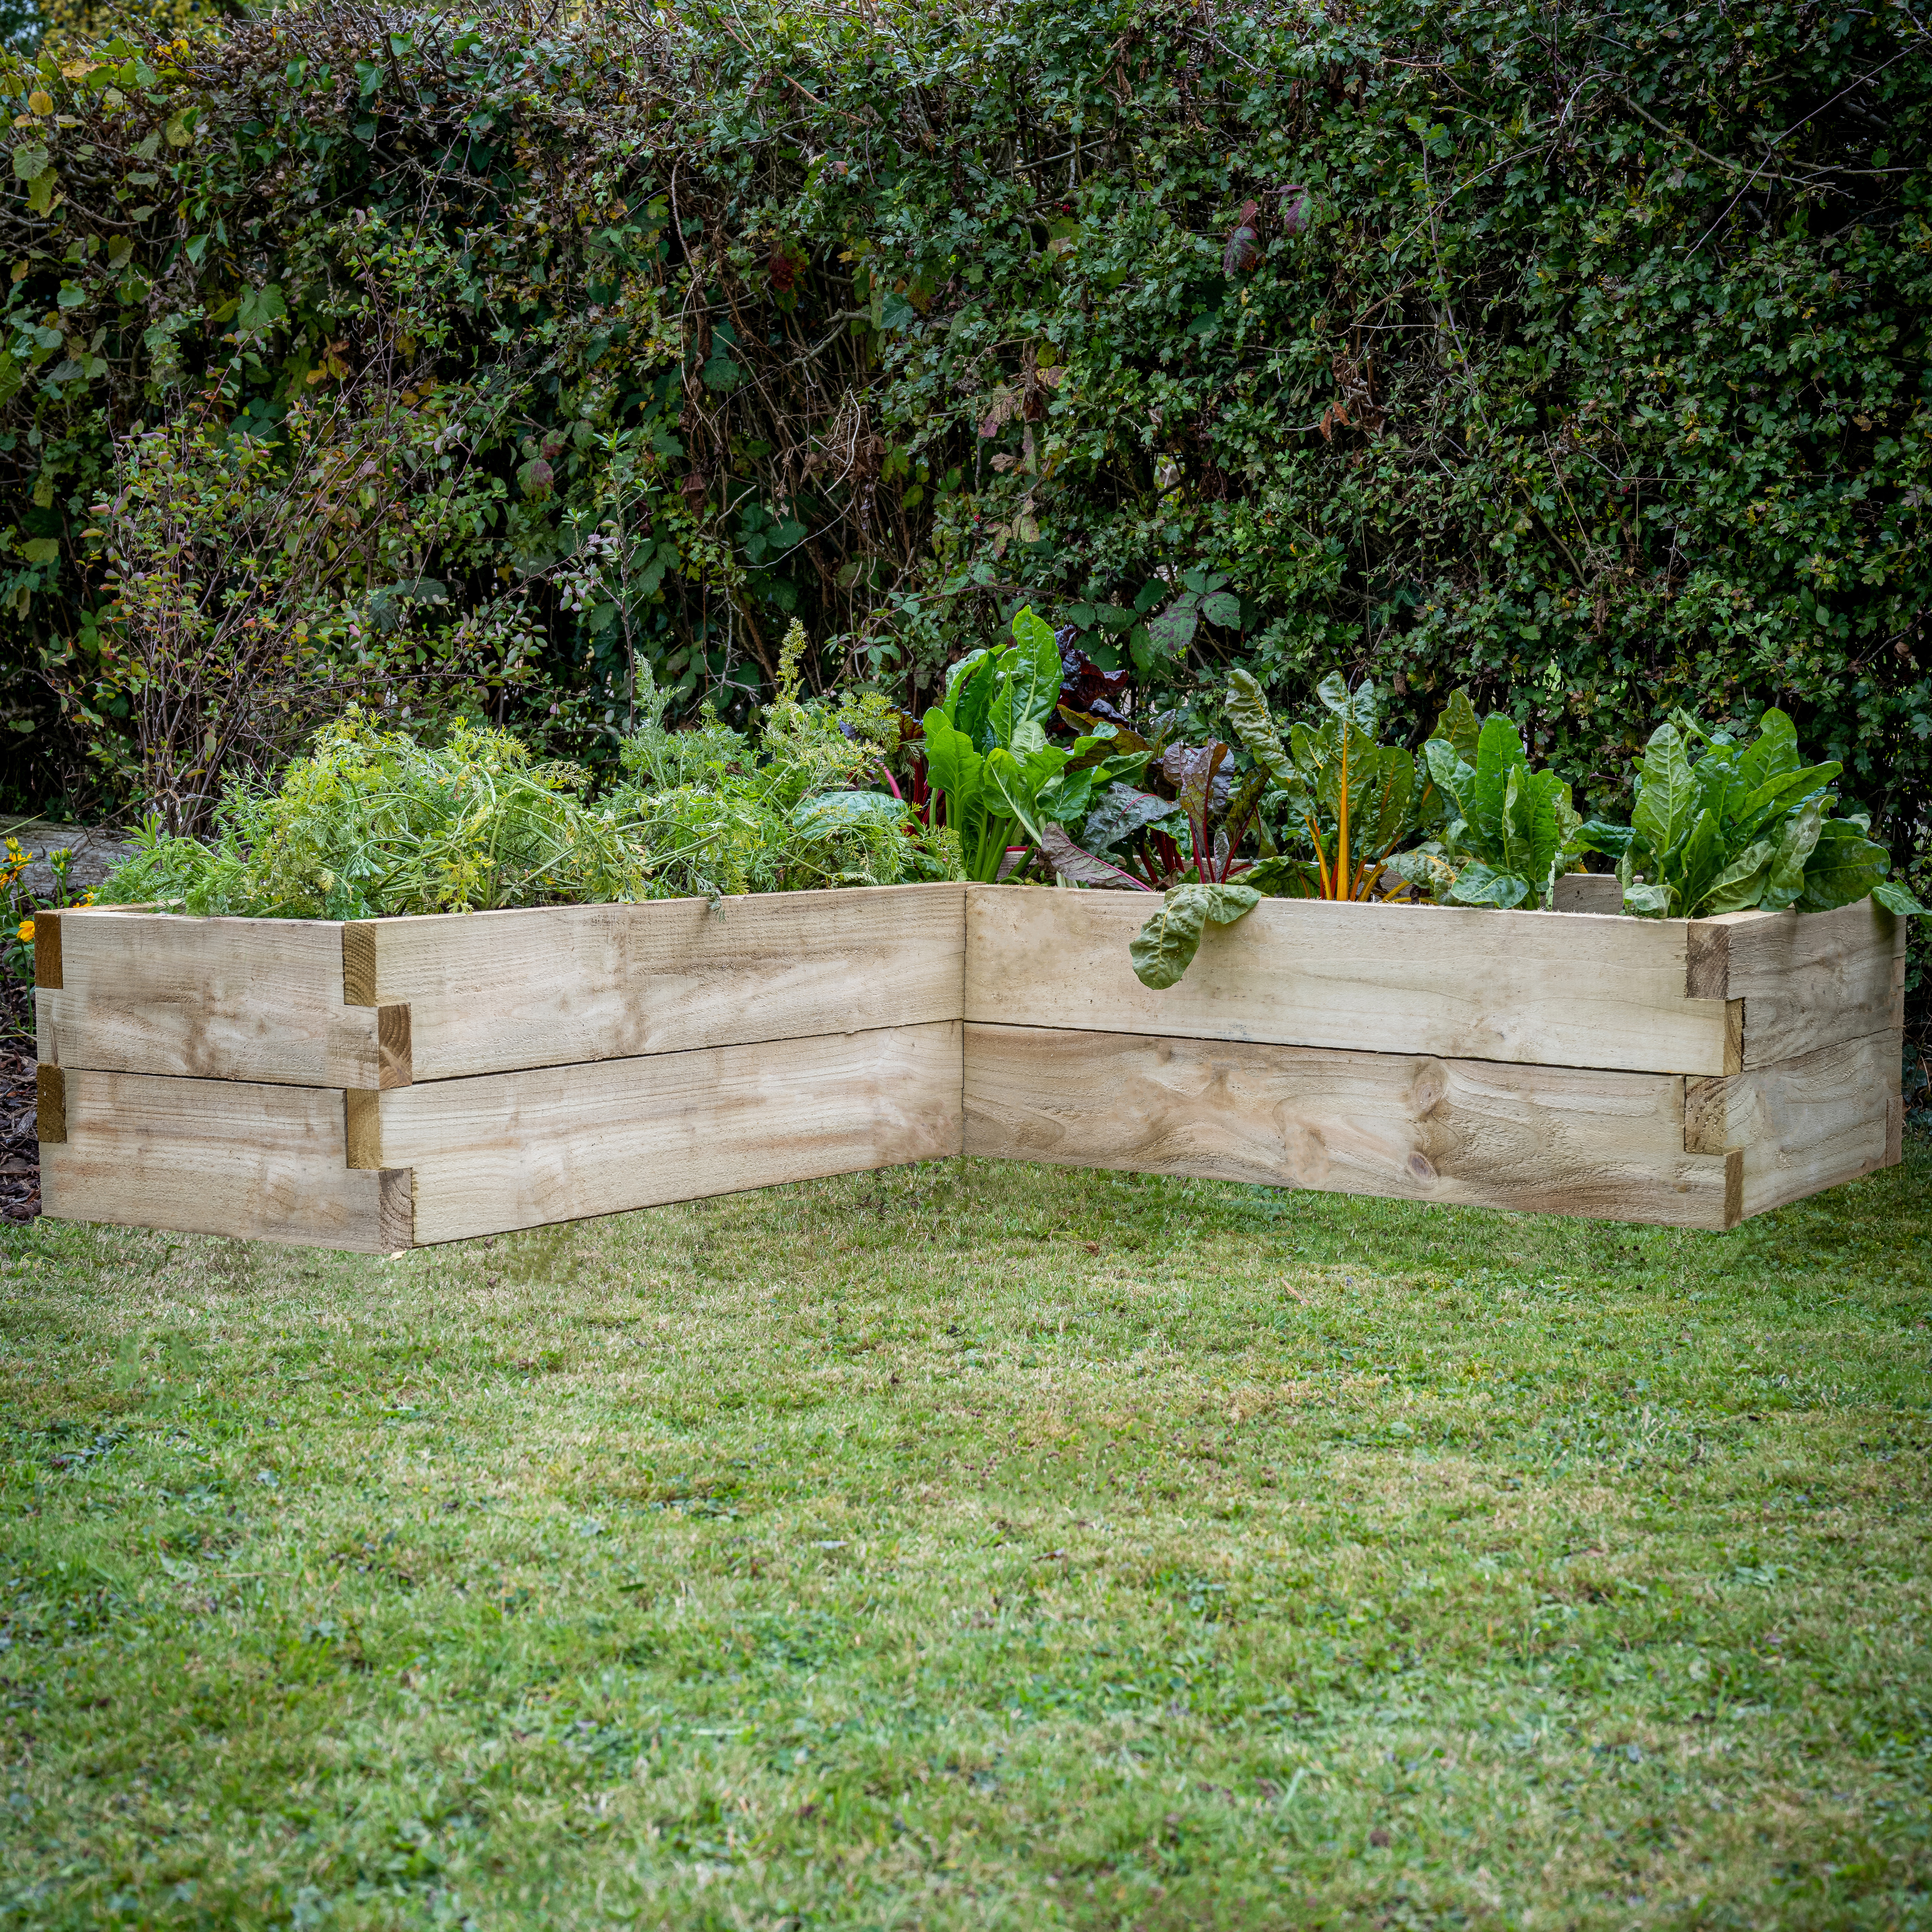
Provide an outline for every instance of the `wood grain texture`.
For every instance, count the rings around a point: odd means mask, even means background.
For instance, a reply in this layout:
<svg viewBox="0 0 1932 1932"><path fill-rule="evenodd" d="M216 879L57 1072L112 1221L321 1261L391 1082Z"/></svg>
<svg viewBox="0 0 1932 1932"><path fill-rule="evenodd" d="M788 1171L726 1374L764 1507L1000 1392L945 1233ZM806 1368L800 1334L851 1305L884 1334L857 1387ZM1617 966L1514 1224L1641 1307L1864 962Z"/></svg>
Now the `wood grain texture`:
<svg viewBox="0 0 1932 1932"><path fill-rule="evenodd" d="M380 1170L382 1167L380 1091L374 1090L350 1088L343 1094L345 1126L345 1159L351 1168Z"/></svg>
<svg viewBox="0 0 1932 1932"><path fill-rule="evenodd" d="M345 1162L344 1101L336 1091L284 1085L64 1069L68 1139L42 1150L44 1210L59 1219L149 1227L383 1252L399 1245L398 1183L376 1172L351 1170Z"/></svg>
<svg viewBox="0 0 1932 1932"><path fill-rule="evenodd" d="M1748 912L1690 922L1686 986L1694 994L1745 1002L1742 1066L1745 1070L1803 1056L1818 1048L1865 1036L1901 1022L1905 923L1868 899L1827 912L1808 914Z"/></svg>
<svg viewBox="0 0 1932 1932"><path fill-rule="evenodd" d="M416 1082L959 1019L963 1006L964 887L945 884L728 898L715 911L702 899L420 917L376 923L374 987L382 1000L410 1007Z"/></svg>
<svg viewBox="0 0 1932 1932"><path fill-rule="evenodd" d="M1685 922L1492 910L1267 900L1235 926L1210 928L1186 979L1164 992L1148 990L1133 976L1126 947L1151 905L1142 896L976 885L968 889L967 1018L970 1022L1409 1052L1437 1057L1662 1072L1720 1074L1725 1070L1726 1016L1722 1000L1686 999Z"/></svg>
<svg viewBox="0 0 1932 1932"><path fill-rule="evenodd" d="M343 1003L340 925L328 922L178 918L152 914L68 911L62 917L63 985L36 997L42 1054L66 1068L334 1088L380 1085L385 1074L380 1012Z"/></svg>
<svg viewBox="0 0 1932 1932"><path fill-rule="evenodd" d="M1742 1153L1742 1214L1753 1216L1891 1165L1899 1158L1892 1130L1894 1104L1900 1095L1900 1035L1889 1030L1854 1041L1838 1043L1768 1067L1752 1068L1730 1078L1688 1082L1684 1096L1684 1146L1688 1151L1714 1154L1734 1148Z"/></svg>
<svg viewBox="0 0 1932 1932"><path fill-rule="evenodd" d="M36 1132L38 1141L43 1148L64 1142L67 1138L65 1080L63 1070L58 1066L40 1064L36 1066Z"/></svg>
<svg viewBox="0 0 1932 1932"><path fill-rule="evenodd" d="M1614 874L1576 873L1558 876L1552 890L1552 908L1558 912L1622 916L1623 913L1622 886Z"/></svg>
<svg viewBox="0 0 1932 1932"><path fill-rule="evenodd" d="M961 1025L953 1021L781 1042L730 1046L419 1084L380 1094L382 1154L388 1164L413 1170L416 1240L428 1244L957 1154L961 1146Z"/></svg>
<svg viewBox="0 0 1932 1932"><path fill-rule="evenodd" d="M1196 1176L1410 1199L1718 1228L1729 1225L1726 1157L1685 1152L1682 1080L1674 1076L1237 1042L968 1024L965 1036L965 1150L969 1155Z"/></svg>
<svg viewBox="0 0 1932 1932"><path fill-rule="evenodd" d="M58 911L37 914L34 921L34 984L36 989L59 990L63 986L63 959L61 914Z"/></svg>

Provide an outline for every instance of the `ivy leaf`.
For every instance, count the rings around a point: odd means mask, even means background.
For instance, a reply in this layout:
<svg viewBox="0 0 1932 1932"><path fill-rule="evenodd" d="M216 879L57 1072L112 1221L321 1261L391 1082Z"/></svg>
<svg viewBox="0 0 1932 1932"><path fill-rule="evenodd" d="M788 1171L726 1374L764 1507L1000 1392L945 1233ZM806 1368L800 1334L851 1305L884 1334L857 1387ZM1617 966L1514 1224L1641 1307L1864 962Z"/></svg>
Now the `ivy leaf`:
<svg viewBox="0 0 1932 1932"><path fill-rule="evenodd" d="M244 289L240 296L237 317L238 326L242 332L252 334L266 334L277 322L286 319L288 312L279 286L271 284L260 290Z"/></svg>

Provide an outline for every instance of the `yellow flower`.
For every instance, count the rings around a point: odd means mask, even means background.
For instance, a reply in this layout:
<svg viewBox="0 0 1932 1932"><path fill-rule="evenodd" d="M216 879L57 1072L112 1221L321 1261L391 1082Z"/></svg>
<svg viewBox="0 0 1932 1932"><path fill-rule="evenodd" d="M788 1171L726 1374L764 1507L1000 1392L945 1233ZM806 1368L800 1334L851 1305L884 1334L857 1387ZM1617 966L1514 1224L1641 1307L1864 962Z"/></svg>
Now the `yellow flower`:
<svg viewBox="0 0 1932 1932"><path fill-rule="evenodd" d="M32 944L34 937L34 921L30 918L21 920L19 926L17 936L20 942Z"/></svg>

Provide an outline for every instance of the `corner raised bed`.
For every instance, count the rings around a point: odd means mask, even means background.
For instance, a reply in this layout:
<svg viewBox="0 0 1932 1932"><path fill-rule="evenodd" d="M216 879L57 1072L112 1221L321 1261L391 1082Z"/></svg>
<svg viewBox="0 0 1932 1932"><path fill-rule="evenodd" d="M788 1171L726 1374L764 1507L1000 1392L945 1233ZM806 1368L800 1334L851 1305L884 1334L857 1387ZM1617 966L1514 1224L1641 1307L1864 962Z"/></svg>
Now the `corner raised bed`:
<svg viewBox="0 0 1932 1932"><path fill-rule="evenodd" d="M1126 946L1148 905L1138 896L1003 886L937 885L348 922L194 920L104 908L49 917L37 950L44 1202L56 1216L384 1251L958 1153L1718 1228L1899 1158L1903 923L1868 902L1820 915L1745 914L1696 921L1272 899L1209 938L1180 985L1152 992L1133 977Z"/></svg>

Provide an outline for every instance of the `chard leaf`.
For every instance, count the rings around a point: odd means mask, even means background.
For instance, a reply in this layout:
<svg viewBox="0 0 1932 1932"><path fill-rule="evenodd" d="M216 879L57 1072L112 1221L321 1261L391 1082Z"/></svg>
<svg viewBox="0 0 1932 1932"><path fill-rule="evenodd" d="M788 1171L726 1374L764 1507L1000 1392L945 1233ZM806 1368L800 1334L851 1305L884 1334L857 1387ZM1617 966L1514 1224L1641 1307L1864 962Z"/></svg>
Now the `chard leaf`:
<svg viewBox="0 0 1932 1932"><path fill-rule="evenodd" d="M1800 913L1830 910L1862 899L1884 880L1889 869L1889 856L1883 847L1868 839L1859 827L1846 820L1826 820L1821 827L1819 838L1806 864L1804 890L1796 904Z"/></svg>
<svg viewBox="0 0 1932 1932"><path fill-rule="evenodd" d="M1130 953L1137 977L1151 988L1159 991L1178 982L1197 952L1207 922L1229 923L1244 916L1262 898L1262 894L1246 886L1187 884L1169 889L1161 906L1130 944Z"/></svg>
<svg viewBox="0 0 1932 1932"><path fill-rule="evenodd" d="M1619 858L1630 849L1634 834L1630 826L1593 819L1581 824L1577 832L1580 850L1592 850Z"/></svg>
<svg viewBox="0 0 1932 1932"><path fill-rule="evenodd" d="M1118 844L1135 833L1169 816L1176 809L1173 802L1118 782L1112 784L1089 813L1082 832L1088 847L1102 850Z"/></svg>
<svg viewBox="0 0 1932 1932"><path fill-rule="evenodd" d="M1781 911L1794 904L1804 890L1805 865L1816 844L1822 829L1824 802L1822 794L1814 796L1785 820L1780 836L1777 839L1764 890L1756 903L1766 910Z"/></svg>
<svg viewBox="0 0 1932 1932"><path fill-rule="evenodd" d="M1870 896L1880 906L1900 916L1928 914L1928 908L1922 904L1904 882L1888 879L1872 888Z"/></svg>
<svg viewBox="0 0 1932 1932"><path fill-rule="evenodd" d="M1288 754L1273 721L1265 698L1258 682L1247 672L1238 670L1232 674L1226 704L1228 719L1247 751L1270 776L1280 783L1287 784L1292 772Z"/></svg>
<svg viewBox="0 0 1932 1932"><path fill-rule="evenodd" d="M1449 893L1454 902L1466 905L1490 905L1508 908L1520 905L1529 896L1532 889L1528 880L1517 873L1495 868L1478 860L1462 867Z"/></svg>
<svg viewBox="0 0 1932 1932"><path fill-rule="evenodd" d="M1798 764L1796 734L1792 720L1781 710L1768 709L1760 721L1759 736L1741 755L1738 777L1747 795L1772 778L1796 770Z"/></svg>
<svg viewBox="0 0 1932 1932"><path fill-rule="evenodd" d="M1475 779L1473 765L1449 742L1440 737L1430 740L1423 749L1431 780L1451 804L1460 818L1466 820L1469 813L1468 794Z"/></svg>
<svg viewBox="0 0 1932 1932"><path fill-rule="evenodd" d="M1038 842L1043 855L1060 876L1078 885L1149 892L1153 889L1129 873L1078 846L1058 824L1045 825Z"/></svg>
<svg viewBox="0 0 1932 1932"><path fill-rule="evenodd" d="M1485 722L1480 732L1470 808L1467 814L1481 843L1496 856L1501 856L1510 774L1526 763L1519 734L1511 720L1497 714Z"/></svg>
<svg viewBox="0 0 1932 1932"><path fill-rule="evenodd" d="M1795 809L1812 794L1822 794L1843 769L1836 761L1774 775L1743 796L1735 813L1738 836L1752 838L1786 813Z"/></svg>
<svg viewBox="0 0 1932 1932"><path fill-rule="evenodd" d="M1036 844L1041 838L1033 788L1023 767L1010 752L998 746L986 754L984 766L986 782L992 795L988 805L1003 804L1006 814L1018 821Z"/></svg>
<svg viewBox="0 0 1932 1932"><path fill-rule="evenodd" d="M1205 746L1181 746L1169 768L1175 778L1178 805L1189 820L1199 854L1204 856L1211 849L1209 824L1214 779L1229 748L1216 740Z"/></svg>
<svg viewBox="0 0 1932 1932"><path fill-rule="evenodd" d="M1463 762L1474 766L1481 725L1466 688L1459 687L1449 695L1432 737L1446 742Z"/></svg>
<svg viewBox="0 0 1932 1932"><path fill-rule="evenodd" d="M1768 838L1753 844L1726 865L1712 883L1702 910L1712 916L1758 906L1772 872L1778 845Z"/></svg>
<svg viewBox="0 0 1932 1932"><path fill-rule="evenodd" d="M1036 724L1051 716L1058 700L1062 682L1062 667L1053 629L1028 607L1023 607L1012 620L1012 631L1016 653L1012 671L1012 715L1016 728L1022 724Z"/></svg>
<svg viewBox="0 0 1932 1932"><path fill-rule="evenodd" d="M1640 763L1636 799L1632 816L1633 829L1660 857L1674 850L1690 830L1696 788L1682 740L1675 727L1667 723L1659 726L1648 742L1645 757Z"/></svg>
<svg viewBox="0 0 1932 1932"><path fill-rule="evenodd" d="M1676 895L1679 916L1694 916L1724 865L1725 847L1720 819L1715 808L1707 807L1700 814L1676 856Z"/></svg>
<svg viewBox="0 0 1932 1932"><path fill-rule="evenodd" d="M1626 914L1642 916L1663 916L1668 910L1668 892L1665 886L1653 882L1626 884L1624 893L1624 907Z"/></svg>

